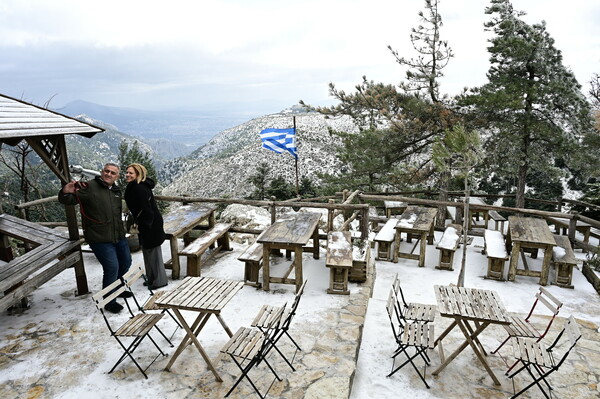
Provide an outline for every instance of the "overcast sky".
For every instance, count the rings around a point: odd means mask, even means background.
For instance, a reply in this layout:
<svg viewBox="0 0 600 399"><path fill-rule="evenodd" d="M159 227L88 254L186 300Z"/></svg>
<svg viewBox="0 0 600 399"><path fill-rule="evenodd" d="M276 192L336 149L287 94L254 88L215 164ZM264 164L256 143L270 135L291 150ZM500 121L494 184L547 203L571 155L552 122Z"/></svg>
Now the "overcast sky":
<svg viewBox="0 0 600 399"><path fill-rule="evenodd" d="M409 39L410 30L420 22L417 13L424 8L424 0L309 0L297 1L275 0L168 0L0 0L0 93L42 105L52 98L50 106L55 108L77 99L110 106L150 109L194 108L211 112L226 105L234 112L253 116L277 112L302 100L313 105L328 105L334 100L328 95L328 83L332 82L342 89L352 90L364 75L377 82L399 83L405 74L387 48L388 44L408 58L415 55ZM532 24L544 20L557 48L563 52L565 66L571 68L586 91L592 74L600 72L600 0L513 0L514 9L527 12L526 21ZM442 92L456 95L462 88L483 84L488 67L487 34L482 24L490 18L483 13L489 0L441 0L440 9L444 24L441 36L448 41L455 54L442 81Z"/></svg>

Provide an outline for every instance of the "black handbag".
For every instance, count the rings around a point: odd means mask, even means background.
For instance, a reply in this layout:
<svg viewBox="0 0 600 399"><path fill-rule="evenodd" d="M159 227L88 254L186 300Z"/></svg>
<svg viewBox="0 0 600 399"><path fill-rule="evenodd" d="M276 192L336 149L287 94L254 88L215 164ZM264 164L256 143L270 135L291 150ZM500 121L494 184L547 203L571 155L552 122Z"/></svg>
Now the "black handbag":
<svg viewBox="0 0 600 399"><path fill-rule="evenodd" d="M127 233L131 234L132 235L139 234L139 230L137 218L143 212L141 211L139 212L137 216L135 216L129 211L126 216L126 218L125 225Z"/></svg>

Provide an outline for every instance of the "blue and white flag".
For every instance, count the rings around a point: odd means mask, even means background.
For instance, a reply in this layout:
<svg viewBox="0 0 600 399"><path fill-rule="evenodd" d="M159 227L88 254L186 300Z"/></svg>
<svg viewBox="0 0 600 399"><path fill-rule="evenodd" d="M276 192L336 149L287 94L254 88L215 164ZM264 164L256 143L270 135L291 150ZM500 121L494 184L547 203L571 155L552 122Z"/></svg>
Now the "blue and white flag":
<svg viewBox="0 0 600 399"><path fill-rule="evenodd" d="M260 134L263 148L268 149L277 153L281 153L284 151L288 151L296 158L298 158L295 140L295 128L283 129L268 128L261 131Z"/></svg>

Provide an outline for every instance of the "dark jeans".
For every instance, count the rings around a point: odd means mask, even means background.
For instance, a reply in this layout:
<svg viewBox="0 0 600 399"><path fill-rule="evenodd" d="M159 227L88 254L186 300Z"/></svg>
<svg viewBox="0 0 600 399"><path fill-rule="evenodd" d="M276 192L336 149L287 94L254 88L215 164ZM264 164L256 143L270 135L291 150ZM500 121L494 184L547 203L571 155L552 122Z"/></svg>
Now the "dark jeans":
<svg viewBox="0 0 600 399"><path fill-rule="evenodd" d="M94 243L89 245L98 260L102 266L103 270L103 276L102 287L104 288L120 278L129 270L132 260L128 242L126 238L125 238L116 243Z"/></svg>

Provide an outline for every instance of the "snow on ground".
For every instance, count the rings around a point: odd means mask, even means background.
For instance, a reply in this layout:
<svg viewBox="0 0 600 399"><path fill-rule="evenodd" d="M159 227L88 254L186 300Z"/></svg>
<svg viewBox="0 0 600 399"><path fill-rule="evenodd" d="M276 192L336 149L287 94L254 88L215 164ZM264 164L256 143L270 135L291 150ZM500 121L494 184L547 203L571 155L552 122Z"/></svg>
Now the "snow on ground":
<svg viewBox="0 0 600 399"><path fill-rule="evenodd" d="M0 314L0 386L0 397L10 397L10 389L5 385L17 376L33 386L45 379L58 379L59 391L52 397L69 398L91 397L126 398L167 397L166 392L173 393L173 387L162 387L164 381L153 379L145 380L137 373L116 376L107 372L121 353L113 338L106 334L100 339L91 339L90 331L106 328L89 295L74 296L75 283L73 270L67 270L36 290L31 297L31 308L20 314ZM385 308L385 303L394 275L399 272L403 289L408 301L435 304L433 284L456 284L462 256L462 248L456 252L453 272L434 269L439 255L434 245L427 245L426 266L420 269L415 260L400 259L398 264L380 261L376 263L373 296L369 303L352 395L352 399L396 397L401 391L403 397L418 398L451 397L438 390L429 390L413 379L415 372L408 366L389 379L385 377L391 366L389 355L395 348ZM477 236L467 250L466 286L496 290L500 295L507 309L512 312L527 313L539 286L536 278L517 276L515 283L482 279L487 270L487 258L481 254L483 239ZM324 250L321 259L315 260L307 253L304 257L304 275L308 282L295 323L318 325L327 322L320 317L321 310L338 306L342 297L327 294L329 271L324 265ZM228 304L222 314L232 331L241 326L248 326L258 309L265 303L280 305L293 299L294 286L274 284L270 293L246 286ZM575 270L572 290L549 285L547 289L565 303L560 316L571 315L600 325L600 298L579 270ZM233 242L234 251L217 256L217 261L202 270L204 276L241 280L243 276L243 263L236 259L245 246ZM210 357L214 358L226 340L223 330L215 318L211 318L202 333L202 341ZM101 268L91 253L85 253L85 264L90 290L95 293L101 286ZM33 333L36 339L47 333L46 341L61 342L60 351L41 349L28 356ZM194 351L185 351L177 364L197 365L202 363ZM472 356L460 355L443 373L450 373L465 362L472 361ZM273 260L274 274L282 275L288 264L282 258ZM68 326L64 331L45 330L42 326L61 322ZM527 257L531 269L539 268L543 255L536 260ZM136 291L143 299L147 292L139 280ZM169 246L167 242L162 247L165 259L169 258ZM134 253L134 263L142 264L141 252ZM491 342L483 340L488 347L499 342L494 338ZM179 342L182 336L179 329L173 341ZM356 293L359 286L350 283L351 292ZM584 256L578 249L575 254L583 260ZM173 325L164 320L166 330ZM436 243L441 237L441 233L436 232ZM428 381L434 383L428 369ZM178 283L171 281L167 289ZM403 240L402 246L410 245ZM551 271L550 281L555 277Z"/></svg>

